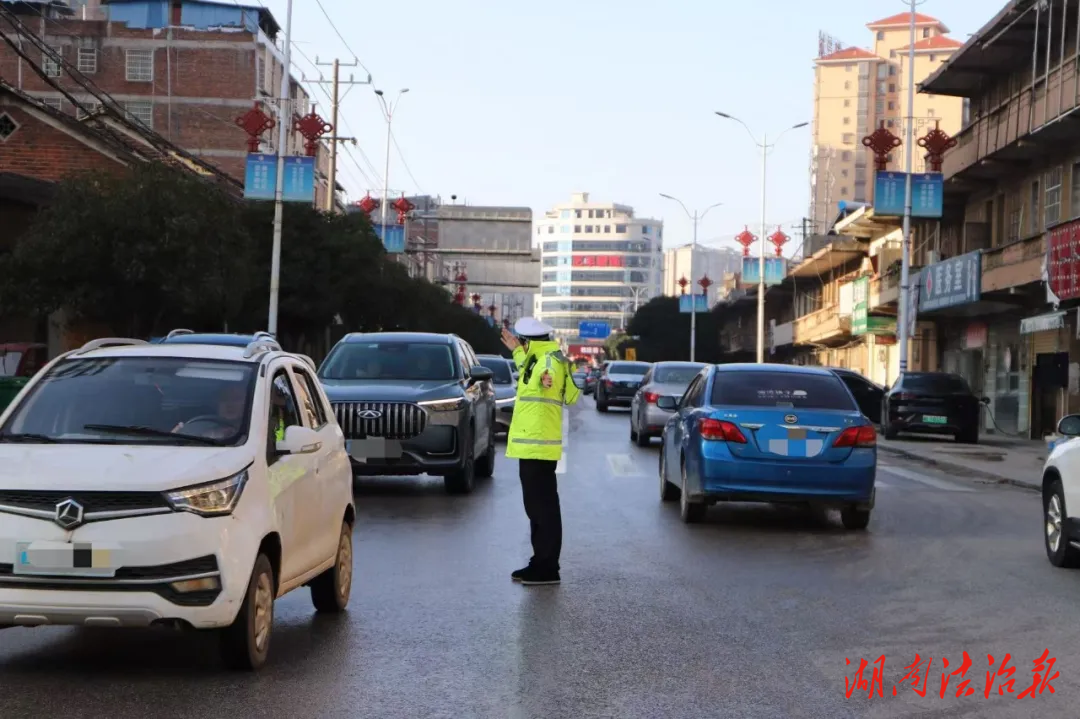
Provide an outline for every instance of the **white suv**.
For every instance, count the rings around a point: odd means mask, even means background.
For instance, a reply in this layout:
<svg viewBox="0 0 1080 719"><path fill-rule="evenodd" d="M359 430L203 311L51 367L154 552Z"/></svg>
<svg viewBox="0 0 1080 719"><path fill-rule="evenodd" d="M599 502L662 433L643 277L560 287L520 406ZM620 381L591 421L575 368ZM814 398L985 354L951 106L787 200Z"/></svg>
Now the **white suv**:
<svg viewBox="0 0 1080 719"><path fill-rule="evenodd" d="M0 416L0 626L74 625L104 627L164 625L221 630L223 657L232 668L255 670L265 663L269 651L274 599L306 584L317 612L342 612L349 601L352 577L353 477L343 436L308 358L283 352L275 340L262 338L245 347L180 344L153 345L131 339L99 339L48 363Z"/></svg>

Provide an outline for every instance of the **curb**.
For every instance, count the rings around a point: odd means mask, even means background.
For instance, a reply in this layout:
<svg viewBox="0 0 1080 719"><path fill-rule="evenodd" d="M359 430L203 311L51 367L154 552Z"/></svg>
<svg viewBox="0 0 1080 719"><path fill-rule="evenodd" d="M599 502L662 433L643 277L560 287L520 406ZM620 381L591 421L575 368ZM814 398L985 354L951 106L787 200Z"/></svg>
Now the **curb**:
<svg viewBox="0 0 1080 719"><path fill-rule="evenodd" d="M883 446L879 443L878 448L879 452L911 460L926 465L963 473L978 479L993 481L999 484L1005 484L1028 490L1041 491L1041 484L1033 480L1017 479L985 470L974 468L962 463L945 460L933 459L909 450Z"/></svg>

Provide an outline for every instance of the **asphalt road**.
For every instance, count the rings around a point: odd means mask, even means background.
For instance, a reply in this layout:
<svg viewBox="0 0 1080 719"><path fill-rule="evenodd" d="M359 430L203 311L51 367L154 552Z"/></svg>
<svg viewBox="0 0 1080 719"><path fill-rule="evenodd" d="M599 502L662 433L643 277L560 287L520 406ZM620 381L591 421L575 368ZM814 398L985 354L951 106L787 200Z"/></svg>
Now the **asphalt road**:
<svg viewBox="0 0 1080 719"><path fill-rule="evenodd" d="M1043 554L1038 496L1024 490L947 476L882 456L877 507L867 533L845 533L836 517L746 505L713 508L706 523L689 527L658 497L657 450L631 446L625 412L600 415L586 399L573 420L567 474L561 477L565 530L562 586L530 588L511 583L508 574L530 556L515 465L500 456L495 477L468 497L445 497L440 483L429 479L368 480L359 485L356 580L350 612L340 618L315 619L305 589L279 602L271 662L260 675L236 675L221 670L211 635L20 627L0 632L0 717L196 717L563 718L620 717L1072 717L1080 687L1080 609L1080 573L1053 569ZM1016 698L1031 682L1033 662L1046 648L1056 660L1055 694ZM866 659L865 680L880 656L885 656L882 698L867 699L867 688L846 697L845 682ZM1013 694L983 696L989 654L1015 667ZM956 670L966 650L973 696L956 698L957 678L941 699L942 657ZM924 698L900 682L916 655L932 659Z"/></svg>

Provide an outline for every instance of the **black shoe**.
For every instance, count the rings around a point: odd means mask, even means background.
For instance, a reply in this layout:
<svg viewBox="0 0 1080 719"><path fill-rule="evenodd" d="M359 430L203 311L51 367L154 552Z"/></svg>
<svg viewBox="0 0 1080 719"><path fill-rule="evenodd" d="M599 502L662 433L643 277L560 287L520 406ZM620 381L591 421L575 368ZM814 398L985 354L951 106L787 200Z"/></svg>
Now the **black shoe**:
<svg viewBox="0 0 1080 719"><path fill-rule="evenodd" d="M526 576L531 568L531 565L522 568L517 570L511 573L511 577L512 581L517 582L521 582L524 576Z"/></svg>
<svg viewBox="0 0 1080 719"><path fill-rule="evenodd" d="M534 567L530 567L523 570L519 581L524 585L528 586L543 585L552 585L561 583L559 571Z"/></svg>

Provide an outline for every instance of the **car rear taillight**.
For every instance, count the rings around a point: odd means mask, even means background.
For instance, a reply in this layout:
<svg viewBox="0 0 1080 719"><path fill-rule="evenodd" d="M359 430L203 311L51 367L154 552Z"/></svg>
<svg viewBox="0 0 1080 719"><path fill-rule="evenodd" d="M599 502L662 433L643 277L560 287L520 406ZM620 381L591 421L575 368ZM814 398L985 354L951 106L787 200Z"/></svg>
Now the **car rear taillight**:
<svg viewBox="0 0 1080 719"><path fill-rule="evenodd" d="M702 418L699 423L699 428L702 438L708 440L718 440L744 444L748 443L746 438L737 426L730 422L708 418Z"/></svg>
<svg viewBox="0 0 1080 719"><path fill-rule="evenodd" d="M605 379L607 380L604 380L604 384L609 388L613 387L614 385L613 381L609 379Z"/></svg>
<svg viewBox="0 0 1080 719"><path fill-rule="evenodd" d="M895 398L896 400L903 401L912 401L917 399L917 395L909 393L899 393Z"/></svg>
<svg viewBox="0 0 1080 719"><path fill-rule="evenodd" d="M643 395L645 402L651 404L656 404L660 396L659 394L651 392L644 392Z"/></svg>
<svg viewBox="0 0 1080 719"><path fill-rule="evenodd" d="M876 447L876 432L873 426L866 425L857 427L850 427L844 430L836 440L833 446L838 448L847 447Z"/></svg>

